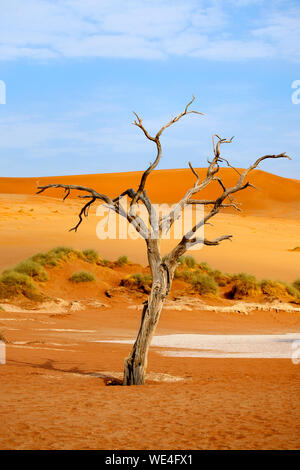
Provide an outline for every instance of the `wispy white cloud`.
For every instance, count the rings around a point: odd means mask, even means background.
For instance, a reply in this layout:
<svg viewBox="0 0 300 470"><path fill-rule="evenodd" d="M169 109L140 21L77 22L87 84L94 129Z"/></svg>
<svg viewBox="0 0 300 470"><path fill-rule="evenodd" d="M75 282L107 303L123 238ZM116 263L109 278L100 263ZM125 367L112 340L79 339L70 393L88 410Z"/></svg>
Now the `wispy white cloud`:
<svg viewBox="0 0 300 470"><path fill-rule="evenodd" d="M267 18L265 25L253 31L253 35L262 41L272 44L276 47L276 55L282 56L295 61L300 61L300 7L297 8L294 8L286 12L275 12L271 14L269 18Z"/></svg>
<svg viewBox="0 0 300 470"><path fill-rule="evenodd" d="M183 56L198 57L210 60L234 60L270 58L277 58L300 61L300 7L288 7L291 2L274 2L271 8L265 8L271 3L261 0L214 1L190 0L183 1L177 0L106 0L63 0L59 2L48 0L11 0L1 5L0 60L12 60L24 57L32 59L50 59L58 57L75 58L108 57L150 59L161 59L171 56ZM244 9L254 7L261 8L255 16L252 10L248 16L239 14ZM237 28L239 21L243 21L241 25Z"/></svg>

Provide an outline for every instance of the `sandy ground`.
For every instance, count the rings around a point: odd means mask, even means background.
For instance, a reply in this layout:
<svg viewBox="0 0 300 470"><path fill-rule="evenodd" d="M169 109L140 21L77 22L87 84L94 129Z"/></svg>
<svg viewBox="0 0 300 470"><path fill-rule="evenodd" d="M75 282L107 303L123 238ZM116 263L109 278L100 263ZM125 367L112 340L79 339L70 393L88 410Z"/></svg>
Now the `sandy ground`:
<svg viewBox="0 0 300 470"><path fill-rule="evenodd" d="M300 449L299 366L289 358L231 358L183 357L163 355L171 350L168 345L151 347L148 366L147 386L141 387L108 386L122 376L123 361L130 350L130 344L94 342L135 338L141 313L135 303L117 297L110 299L95 295L88 286L73 297L54 279L48 284L56 296L72 300L73 310L50 306L34 311L17 310L0 311L0 328L7 340L5 365L0 365L0 449ZM214 219L214 227L208 227L206 236L233 233L234 241L192 252L198 261L207 261L212 267L228 272L246 271L259 277L292 281L299 277L299 251L289 251L300 244L299 203L300 199L299 182L256 171L252 180L261 190L240 195L245 210L241 215L227 211ZM73 198L62 202L55 191L50 195L34 196L37 179L0 178L0 271L33 254L62 244L78 248L95 248L105 258L114 260L125 253L134 262L146 264L143 240L99 240L96 236L96 227L99 219L93 210L76 234L67 230L76 223L80 202ZM156 335L280 335L298 335L300 330L299 312L278 309L243 312L221 309L209 310L198 306L176 309L173 303L169 303L163 312ZM179 187L190 185L194 180L187 170L153 172L148 192L155 202L173 203L178 199ZM116 195L129 186L135 187L139 173L59 177L60 181L91 186ZM175 241L162 241L165 252ZM77 303L83 297L85 308L77 311ZM225 171L226 185L230 181L231 175ZM107 284L116 282L111 274ZM40 178L39 184L53 180Z"/></svg>
<svg viewBox="0 0 300 470"><path fill-rule="evenodd" d="M94 343L98 339L134 337L141 313L117 304L112 308L103 308L65 314L26 314L6 313L0 320L1 328L10 342L7 346L7 365L0 365L0 412L1 420L0 449L297 449L300 444L299 421L299 365L293 364L291 359L238 359L183 357L169 357L161 355L164 348L152 346L149 357L147 386L141 387L106 386L108 381L121 376L123 360L131 347L126 344ZM184 312L165 310L156 335L185 333L216 334L293 334L299 330L299 314L279 312L254 312L248 315L214 313L202 311Z"/></svg>

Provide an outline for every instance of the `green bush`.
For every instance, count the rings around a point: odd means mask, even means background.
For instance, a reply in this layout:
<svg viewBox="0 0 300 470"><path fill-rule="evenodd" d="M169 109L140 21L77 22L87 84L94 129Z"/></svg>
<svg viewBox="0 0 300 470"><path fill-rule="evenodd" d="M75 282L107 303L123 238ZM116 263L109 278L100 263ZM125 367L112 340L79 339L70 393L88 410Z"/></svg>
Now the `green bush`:
<svg viewBox="0 0 300 470"><path fill-rule="evenodd" d="M74 256L80 259L84 260L84 256L82 252L79 250L74 249L70 247L60 246L49 251L50 255L53 253L58 259L63 261L67 261L73 256Z"/></svg>
<svg viewBox="0 0 300 470"><path fill-rule="evenodd" d="M197 262L196 261L193 257L188 255L184 257L183 264L184 264L189 268L195 268L197 266Z"/></svg>
<svg viewBox="0 0 300 470"><path fill-rule="evenodd" d="M282 283L277 281L269 280L262 280L261 283L261 289L263 294L272 297L276 298L280 298L283 297L287 295L287 291L286 286Z"/></svg>
<svg viewBox="0 0 300 470"><path fill-rule="evenodd" d="M73 273L69 280L75 283L96 281L96 279L93 273L92 273L88 271L82 271L84 270Z"/></svg>
<svg viewBox="0 0 300 470"><path fill-rule="evenodd" d="M120 267L125 266L123 265L128 264L129 261L127 256L125 255L121 256L120 256L116 262L116 264Z"/></svg>
<svg viewBox="0 0 300 470"><path fill-rule="evenodd" d="M60 260L54 253L50 251L51 252L45 253L38 253L30 258L32 261L36 262L45 267L53 267L58 265Z"/></svg>
<svg viewBox="0 0 300 470"><path fill-rule="evenodd" d="M82 252L86 260L91 263L97 263L99 260L99 255L97 251L93 249L86 249L82 251Z"/></svg>
<svg viewBox="0 0 300 470"><path fill-rule="evenodd" d="M213 273L213 269L209 266L207 262L201 262L198 266L200 270L204 271L205 273L209 274Z"/></svg>
<svg viewBox="0 0 300 470"><path fill-rule="evenodd" d="M30 259L21 262L17 265L11 270L22 274L26 274L34 279L42 282L46 281L50 278L49 277L42 265Z"/></svg>
<svg viewBox="0 0 300 470"><path fill-rule="evenodd" d="M111 261L106 259L103 259L102 262L103 266L109 266L111 263Z"/></svg>
<svg viewBox="0 0 300 470"><path fill-rule="evenodd" d="M125 277L125 278L121 280L121 286L123 286L133 290L139 290L145 293L150 293L152 283L152 279L151 275L147 274L143 275L142 273L135 273Z"/></svg>
<svg viewBox="0 0 300 470"><path fill-rule="evenodd" d="M74 248L64 246L60 246L56 247L51 250L49 250L58 256L62 256L61 257L70 255L72 253L77 250L72 249Z"/></svg>
<svg viewBox="0 0 300 470"><path fill-rule="evenodd" d="M254 276L246 273L237 274L230 276L234 283L231 292L232 297L236 299L240 299L244 297L253 296L257 295L260 291L260 284Z"/></svg>
<svg viewBox="0 0 300 470"><path fill-rule="evenodd" d="M0 298L4 298L13 297L22 294L26 297L33 300L38 300L40 297L38 292L37 287L31 277L26 274L21 273L11 270L3 273L0 277Z"/></svg>
<svg viewBox="0 0 300 470"><path fill-rule="evenodd" d="M31 260L40 264L43 266L53 267L58 265L62 261L68 261L72 256L76 256L77 258L85 260L83 253L78 250L73 249L69 247L65 247L61 246L62 247L57 247L45 253L39 253L35 255L30 258Z"/></svg>
<svg viewBox="0 0 300 470"><path fill-rule="evenodd" d="M217 294L218 292L218 286L214 279L208 275L207 274L203 274L200 272L194 272L190 280L190 282L193 286L195 290L201 294L210 294L208 293Z"/></svg>
<svg viewBox="0 0 300 470"><path fill-rule="evenodd" d="M24 286L22 285L31 286L35 286L35 285L31 278L26 274L17 272L13 270L9 270L11 271L6 271L1 275L0 280L3 284L9 285Z"/></svg>
<svg viewBox="0 0 300 470"><path fill-rule="evenodd" d="M286 283L285 284L286 289L288 293L288 294L296 299L300 299L300 293L298 289L293 285Z"/></svg>
<svg viewBox="0 0 300 470"><path fill-rule="evenodd" d="M297 279L293 282L292 286L298 290L300 293L300 278L298 279Z"/></svg>
<svg viewBox="0 0 300 470"><path fill-rule="evenodd" d="M263 280L261 283L261 289L264 294L277 299L285 299L288 297L292 297L297 300L300 298L300 293L294 285L291 285L282 281Z"/></svg>
<svg viewBox="0 0 300 470"><path fill-rule="evenodd" d="M213 271L213 269L210 274L220 287L221 286L225 286L231 281L231 277L229 275L218 270Z"/></svg>
<svg viewBox="0 0 300 470"><path fill-rule="evenodd" d="M184 267L181 269L176 269L174 275L175 278L180 279L186 282L190 282L193 275L193 271L190 269L184 268Z"/></svg>

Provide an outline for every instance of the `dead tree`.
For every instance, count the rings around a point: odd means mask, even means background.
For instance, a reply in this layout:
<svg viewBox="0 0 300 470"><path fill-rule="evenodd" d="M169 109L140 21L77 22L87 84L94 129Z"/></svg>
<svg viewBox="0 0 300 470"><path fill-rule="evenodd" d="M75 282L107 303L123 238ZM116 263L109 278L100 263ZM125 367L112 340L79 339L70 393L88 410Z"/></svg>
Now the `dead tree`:
<svg viewBox="0 0 300 470"><path fill-rule="evenodd" d="M87 200L80 211L78 223L71 230L77 230L83 219L87 216L90 206L97 201L102 201L108 209L115 211L118 215L127 219L134 227L146 243L148 260L152 276L152 287L148 299L144 302L140 326L135 343L129 356L125 359L123 385L139 385L144 384L148 352L152 337L157 326L164 302L170 290L175 271L179 258L190 248L198 244L213 246L218 245L225 240L231 240L232 235L226 234L211 240L197 236L197 230L204 225L222 209L230 207L236 210L240 210L239 203L235 201L233 195L238 192L254 186L247 180L248 174L260 164L264 159L289 158L285 153L274 155L266 155L259 158L245 170L241 171L231 165L228 160L221 156L220 149L222 144L231 143L233 138L227 140L215 134L213 138L213 156L208 162L206 174L203 181L189 161L189 166L196 180L192 188L188 189L183 197L167 215L159 217L147 194L145 187L149 176L159 163L162 155L162 149L160 139L163 131L190 113L203 114L189 109L195 97L186 106L184 111L172 119L157 132L155 136L150 135L144 126L141 118L135 113L136 119L133 124L140 128L147 139L155 144L157 152L155 160L143 173L137 190L127 189L119 196L113 199L107 195L102 194L91 188L78 185L52 184L38 187L40 193L49 188L63 188L65 192L64 199L68 197L71 190L77 190L84 193L78 196ZM184 208L190 204L199 204L208 209L203 216L182 238L177 245L162 259L160 250L160 240L163 234L169 230ZM217 182L220 187L220 195L214 199L209 200L191 198L213 182ZM229 166L237 175L236 185L230 187L226 187L219 174L221 163ZM147 212L148 222L144 221L137 213L137 203L144 205ZM130 200L129 208L123 209L122 200L126 195Z"/></svg>

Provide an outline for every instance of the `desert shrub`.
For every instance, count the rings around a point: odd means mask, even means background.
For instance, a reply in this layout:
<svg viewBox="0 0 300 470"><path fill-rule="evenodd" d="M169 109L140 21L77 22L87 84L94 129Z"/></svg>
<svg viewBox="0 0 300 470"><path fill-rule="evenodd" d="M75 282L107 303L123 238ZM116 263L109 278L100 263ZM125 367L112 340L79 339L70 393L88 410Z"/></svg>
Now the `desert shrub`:
<svg viewBox="0 0 300 470"><path fill-rule="evenodd" d="M96 281L96 279L93 273L92 273L88 271L82 271L84 270L73 273L69 280L75 283Z"/></svg>
<svg viewBox="0 0 300 470"><path fill-rule="evenodd" d="M127 256L125 255L121 256L120 256L116 262L116 264L120 267L125 266L123 265L128 264L129 261Z"/></svg>
<svg viewBox="0 0 300 470"><path fill-rule="evenodd" d="M293 282L292 286L298 290L300 293L300 278L298 279L297 279Z"/></svg>
<svg viewBox="0 0 300 470"><path fill-rule="evenodd" d="M51 251L59 256L67 256L71 254L71 253L75 251L73 248L64 246L59 246L54 248L53 249L49 251Z"/></svg>
<svg viewBox="0 0 300 470"><path fill-rule="evenodd" d="M3 273L0 277L0 298L14 297L21 294L30 299L35 300L39 300L39 295L36 284L34 282L31 277L26 274L21 273L11 270Z"/></svg>
<svg viewBox="0 0 300 470"><path fill-rule="evenodd" d="M82 251L82 252L86 260L91 263L95 263L99 262L99 255L97 251L93 249L86 249Z"/></svg>
<svg viewBox="0 0 300 470"><path fill-rule="evenodd" d="M73 256L77 257L77 258L85 260L83 253L78 250L73 249L69 247L65 247L61 246L62 247L57 247L45 253L39 253L29 258L33 261L38 263L43 266L52 267L59 265L61 261L67 261Z"/></svg>
<svg viewBox="0 0 300 470"><path fill-rule="evenodd" d="M271 297L278 298L286 297L287 293L287 290L285 285L280 282L276 281L268 280L263 280L261 283L261 289L263 293L264 294Z"/></svg>
<svg viewBox="0 0 300 470"><path fill-rule="evenodd" d="M104 259L102 261L102 265L105 266L109 266L111 262L110 260Z"/></svg>
<svg viewBox="0 0 300 470"><path fill-rule="evenodd" d="M68 247L63 246L59 246L49 251L50 256L52 254L57 257L58 260L68 261L72 256L74 256L80 259L84 260L85 257L81 251Z"/></svg>
<svg viewBox="0 0 300 470"><path fill-rule="evenodd" d="M180 278L180 274L181 272L177 267L174 272L174 279L178 279Z"/></svg>
<svg viewBox="0 0 300 470"><path fill-rule="evenodd" d="M125 278L121 280L121 286L123 286L133 290L139 290L145 293L150 293L152 283L152 279L151 275L147 274L143 275L142 273L135 273L125 277Z"/></svg>
<svg viewBox="0 0 300 470"><path fill-rule="evenodd" d="M300 293L298 289L294 286L290 284L286 283L284 283L285 286L288 294L296 299L300 299Z"/></svg>
<svg viewBox="0 0 300 470"><path fill-rule="evenodd" d="M229 275L218 270L214 270L216 271L211 271L210 276L214 277L213 278L219 286L225 286L231 281L231 277Z"/></svg>
<svg viewBox="0 0 300 470"><path fill-rule="evenodd" d="M48 274L45 270L42 265L30 259L21 262L13 268L11 270L22 274L26 274L36 280L43 282L48 280L49 278Z"/></svg>
<svg viewBox="0 0 300 470"><path fill-rule="evenodd" d="M190 282L193 286L195 290L201 294L210 294L208 293L217 294L218 292L218 286L214 279L208 275L207 274L203 274L200 272L194 272L190 280Z"/></svg>
<svg viewBox="0 0 300 470"><path fill-rule="evenodd" d="M9 270L11 271L6 271L1 275L0 280L3 284L9 285L20 286L24 285L29 286L35 286L35 285L31 278L26 274L17 272L13 270Z"/></svg>
<svg viewBox="0 0 300 470"><path fill-rule="evenodd" d="M38 253L30 258L33 261L38 263L42 266L47 267L53 267L58 265L60 260L59 259L52 251L45 253Z"/></svg>
<svg viewBox="0 0 300 470"><path fill-rule="evenodd" d="M190 282L193 275L193 271L191 269L183 268L181 269L176 269L174 274L174 278L180 279L186 282Z"/></svg>
<svg viewBox="0 0 300 470"><path fill-rule="evenodd" d="M246 273L236 274L231 276L232 281L233 279L233 284L231 292L231 296L236 299L240 299L241 298L250 296L254 296L258 294L260 290L260 284L254 276Z"/></svg>
<svg viewBox="0 0 300 470"><path fill-rule="evenodd" d="M300 297L299 292L294 286L289 284L282 281L263 280L261 283L261 289L263 293L264 294L273 298L280 299L284 298L291 297L295 299L299 299Z"/></svg>
<svg viewBox="0 0 300 470"><path fill-rule="evenodd" d="M183 264L187 266L189 268L195 268L197 266L197 262L196 261L193 257L188 255L184 257Z"/></svg>
<svg viewBox="0 0 300 470"><path fill-rule="evenodd" d="M213 272L213 269L209 266L207 262L201 262L198 266L200 270L205 272L205 273L209 274Z"/></svg>

